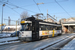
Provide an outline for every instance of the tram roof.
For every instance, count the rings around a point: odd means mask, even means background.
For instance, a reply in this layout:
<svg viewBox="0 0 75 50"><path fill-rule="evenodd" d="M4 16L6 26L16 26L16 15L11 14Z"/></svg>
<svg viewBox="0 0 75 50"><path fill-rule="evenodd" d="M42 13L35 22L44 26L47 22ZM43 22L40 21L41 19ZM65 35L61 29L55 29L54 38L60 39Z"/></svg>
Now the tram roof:
<svg viewBox="0 0 75 50"><path fill-rule="evenodd" d="M36 19L36 18L32 16L33 17L28 17L21 20L22 22L22 20L31 21L35 21L47 23L55 24L60 25L60 24L55 23L51 22L47 22L40 19Z"/></svg>

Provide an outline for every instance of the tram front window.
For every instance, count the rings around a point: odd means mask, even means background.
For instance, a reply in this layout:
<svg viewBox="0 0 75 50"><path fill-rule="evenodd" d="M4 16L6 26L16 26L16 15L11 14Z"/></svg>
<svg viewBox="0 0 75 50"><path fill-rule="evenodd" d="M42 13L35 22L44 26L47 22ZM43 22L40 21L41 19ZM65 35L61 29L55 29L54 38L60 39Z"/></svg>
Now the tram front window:
<svg viewBox="0 0 75 50"><path fill-rule="evenodd" d="M30 24L24 24L20 26L22 27L21 31L29 31L31 27Z"/></svg>

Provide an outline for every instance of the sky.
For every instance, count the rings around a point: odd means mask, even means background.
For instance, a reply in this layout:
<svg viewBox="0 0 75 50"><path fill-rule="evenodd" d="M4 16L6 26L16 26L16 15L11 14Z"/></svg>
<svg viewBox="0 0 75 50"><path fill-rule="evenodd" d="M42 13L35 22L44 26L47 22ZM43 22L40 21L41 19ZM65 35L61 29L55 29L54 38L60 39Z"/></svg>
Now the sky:
<svg viewBox="0 0 75 50"><path fill-rule="evenodd" d="M11 18L11 20L15 20L15 21L19 19L20 20L21 19L20 16L23 12L28 12L30 14L30 17L31 17L31 15L34 15L38 13L43 13L44 14L44 16L42 16L44 20L44 19L47 18L47 10L48 10L48 14L50 14L51 16L54 16L55 15L55 19L57 17L57 21L59 21L61 18L66 18L66 19L71 17L75 17L75 0L56 0L56 3L55 0L0 0L0 24L1 24L1 18L2 18L2 5L5 4L5 6L3 6L3 23L7 24L8 23L8 20L4 20L4 19L8 19L9 16ZM44 3L44 4L36 5L36 3ZM13 23L17 23L13 21ZM49 16L48 18L50 18ZM34 2L34 1L36 1ZM58 4L57 3L58 2ZM58 4L59 4L59 5ZM41 18L42 19L42 18Z"/></svg>

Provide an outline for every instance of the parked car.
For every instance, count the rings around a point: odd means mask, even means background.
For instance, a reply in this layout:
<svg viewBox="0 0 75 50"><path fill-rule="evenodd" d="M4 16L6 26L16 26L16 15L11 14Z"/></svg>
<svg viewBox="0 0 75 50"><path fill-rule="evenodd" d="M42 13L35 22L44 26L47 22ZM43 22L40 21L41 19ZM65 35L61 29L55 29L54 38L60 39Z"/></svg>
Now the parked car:
<svg viewBox="0 0 75 50"><path fill-rule="evenodd" d="M13 34L12 32L11 35L12 37L19 36L19 32L18 30L16 35L16 30Z"/></svg>

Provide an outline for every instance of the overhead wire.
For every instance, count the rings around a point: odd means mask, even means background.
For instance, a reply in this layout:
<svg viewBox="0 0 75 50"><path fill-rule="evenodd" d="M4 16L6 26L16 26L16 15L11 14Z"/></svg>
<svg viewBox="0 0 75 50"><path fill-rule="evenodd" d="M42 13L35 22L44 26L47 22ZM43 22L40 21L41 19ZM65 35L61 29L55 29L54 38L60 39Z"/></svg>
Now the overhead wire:
<svg viewBox="0 0 75 50"><path fill-rule="evenodd" d="M22 6L19 7L26 7L35 5L35 4L31 4L30 5ZM43 3L45 4L56 3L54 2L46 2L48 3ZM63 1L59 1L57 2L62 2L67 1L69 0L65 0ZM16 7L12 9L18 8ZM11 5L14 6L16 5ZM8 3L8 0L7 1ZM1 2L2 2L2 1L1 0ZM37 5L38 4L36 4L36 5Z"/></svg>
<svg viewBox="0 0 75 50"><path fill-rule="evenodd" d="M49 13L52 14L64 14L66 12L57 12L55 13ZM71 13L75 13L75 11L71 11L73 12L68 12Z"/></svg>
<svg viewBox="0 0 75 50"><path fill-rule="evenodd" d="M10 4L6 2L2 2L4 3L5 3L9 5L14 6L21 9L34 13L38 13L33 11L32 11L21 7L13 4L12 3ZM1 2L3 1L0 1Z"/></svg>
<svg viewBox="0 0 75 50"><path fill-rule="evenodd" d="M33 4L29 4L31 5L20 6L23 7L27 7L35 5ZM17 7L13 8L14 9Z"/></svg>
<svg viewBox="0 0 75 50"><path fill-rule="evenodd" d="M7 4L13 6L14 6L21 9L34 13L38 13L33 11L20 7L13 4Z"/></svg>
<svg viewBox="0 0 75 50"><path fill-rule="evenodd" d="M7 4L10 5L11 5L24 10L34 13L38 13L33 11L20 7L12 4Z"/></svg>
<svg viewBox="0 0 75 50"><path fill-rule="evenodd" d="M55 2L67 13L71 18L71 16L60 4L55 0Z"/></svg>
<svg viewBox="0 0 75 50"><path fill-rule="evenodd" d="M18 14L21 15L19 13L10 7L6 5L6 6L14 11Z"/></svg>
<svg viewBox="0 0 75 50"><path fill-rule="evenodd" d="M41 12L40 8L39 7L35 1L33 0L34 2L37 6L40 12Z"/></svg>
<svg viewBox="0 0 75 50"><path fill-rule="evenodd" d="M6 5L6 6L14 11L18 14L21 15L19 13L10 7ZM8 3L3 2L6 4Z"/></svg>
<svg viewBox="0 0 75 50"><path fill-rule="evenodd" d="M46 2L48 3L43 3L45 4L56 3L54 2ZM64 2L69 0L65 0L63 1L57 1L60 2Z"/></svg>
<svg viewBox="0 0 75 50"><path fill-rule="evenodd" d="M49 16L54 20L57 21L56 19L51 16L52 15L46 14Z"/></svg>
<svg viewBox="0 0 75 50"><path fill-rule="evenodd" d="M23 7L27 7L35 5L36 4L29 4L31 5L20 6ZM46 2L48 3L43 3L45 4L56 3L54 2ZM57 1L60 2L65 2L63 1ZM64 0L67 1L69 0ZM15 9L14 7L13 9Z"/></svg>
<svg viewBox="0 0 75 50"><path fill-rule="evenodd" d="M12 4L9 4L10 2L9 3L3 2L4 3L8 4L8 5L15 6L17 8L18 8L29 11L34 13L38 13L30 10L28 10L26 9L18 6L11 3ZM58 3L59 1L58 2L55 0L56 2L67 14L71 17L71 15ZM34 0L33 0L37 6L38 6L36 3ZM39 8L39 6L38 8L40 12L41 12ZM66 0L64 1L69 1L67 0ZM48 4L46 3L45 3L43 4ZM11 9L13 10L12 7ZM1 0L0 2L2 2ZM60 0L60 2L61 2L61 1ZM15 10L15 12L16 12L16 11Z"/></svg>
<svg viewBox="0 0 75 50"><path fill-rule="evenodd" d="M26 7L36 5L34 4L29 4L31 5L21 6L22 7ZM54 2L45 2L47 3L43 3L45 4L56 3ZM63 1L59 1L57 2L62 2L67 1L69 0L65 0ZM6 1L8 2L9 0ZM2 2L1 0L0 2Z"/></svg>

